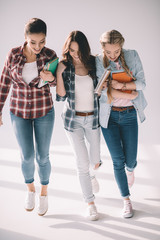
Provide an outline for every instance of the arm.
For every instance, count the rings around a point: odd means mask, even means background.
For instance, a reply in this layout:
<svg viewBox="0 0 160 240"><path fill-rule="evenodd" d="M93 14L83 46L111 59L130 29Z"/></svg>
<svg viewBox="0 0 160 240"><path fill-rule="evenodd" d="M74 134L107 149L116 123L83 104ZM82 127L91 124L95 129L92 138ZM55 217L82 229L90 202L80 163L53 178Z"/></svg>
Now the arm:
<svg viewBox="0 0 160 240"><path fill-rule="evenodd" d="M0 126L3 125L2 116L1 114L0 117Z"/></svg>
<svg viewBox="0 0 160 240"><path fill-rule="evenodd" d="M56 96L56 100L59 101L64 101L66 98L66 92L63 79L62 74L66 67L61 61L58 65L57 71L56 75L57 79Z"/></svg>
<svg viewBox="0 0 160 240"><path fill-rule="evenodd" d="M142 64L138 54L135 50L134 52L135 62L135 75L134 75L136 79L135 83L136 87L136 90L144 90L146 85L145 80L145 78Z"/></svg>
<svg viewBox="0 0 160 240"><path fill-rule="evenodd" d="M111 90L111 94L113 98L119 98L132 100L136 98L138 96L138 92L137 91L133 91L130 93L120 92L122 91L117 90L112 88Z"/></svg>
<svg viewBox="0 0 160 240"><path fill-rule="evenodd" d="M126 90L136 90L136 86L135 81L124 83L126 82L121 83L123 82L119 82L115 80L112 80L112 84L111 82L112 86L112 88L116 89L119 90L117 89Z"/></svg>
<svg viewBox="0 0 160 240"><path fill-rule="evenodd" d="M96 73L98 81L99 81L101 77L105 70L104 66L103 65L103 58L100 54L100 56L96 56L96 60L95 58L96 64Z"/></svg>
<svg viewBox="0 0 160 240"><path fill-rule="evenodd" d="M115 89L132 90L142 90L144 89L146 85L145 80L143 68L141 61L138 54L135 50L131 50L126 57L126 62L130 62L129 66L131 69L136 80L131 82L123 83L118 82L114 80L112 82L112 87Z"/></svg>
<svg viewBox="0 0 160 240"><path fill-rule="evenodd" d="M6 60L5 63L2 73L0 81L0 117L1 115L0 120L0 127L3 123L2 122L2 110L6 100L9 93L10 88L11 86L12 80L10 71L10 67L8 66L10 66L11 58L12 58L11 55L12 54L8 55Z"/></svg>
<svg viewBox="0 0 160 240"><path fill-rule="evenodd" d="M53 77L53 74L49 71L44 70L40 72L40 77L44 80L42 81L47 81L48 82L50 86L56 86L56 79L54 75Z"/></svg>
<svg viewBox="0 0 160 240"><path fill-rule="evenodd" d="M55 71L52 75L51 71L43 70L40 72L40 76L42 80L48 82L49 86L56 86L56 82ZM50 59L50 61L56 58L57 58L57 56L55 52L55 51L52 50L47 48L44 48L44 50L48 58L47 59L47 60Z"/></svg>
<svg viewBox="0 0 160 240"><path fill-rule="evenodd" d="M105 70L104 66L103 65L103 56L101 55L98 56L97 55L95 59L96 63L96 73L98 82L99 82ZM105 88L107 88L107 82L106 80L103 84L102 89L101 88L102 92L98 94L99 97L101 94L103 92L103 95L106 94L106 91L103 91Z"/></svg>

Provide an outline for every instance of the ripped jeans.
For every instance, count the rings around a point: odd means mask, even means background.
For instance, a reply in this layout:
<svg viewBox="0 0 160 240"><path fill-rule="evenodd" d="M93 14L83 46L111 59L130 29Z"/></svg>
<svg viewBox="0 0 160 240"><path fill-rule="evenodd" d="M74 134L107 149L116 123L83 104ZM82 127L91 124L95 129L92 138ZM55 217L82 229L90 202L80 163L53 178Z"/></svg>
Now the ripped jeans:
<svg viewBox="0 0 160 240"><path fill-rule="evenodd" d="M100 128L94 129L92 129L93 118L92 114L91 116L76 116L75 118L74 131L72 132L66 130L66 133L69 140L73 148L76 160L77 170L78 175L85 202L89 203L93 201L94 201L95 197L94 197L92 189L90 171L90 167L94 168L96 164L100 163L101 166L100 153Z"/></svg>

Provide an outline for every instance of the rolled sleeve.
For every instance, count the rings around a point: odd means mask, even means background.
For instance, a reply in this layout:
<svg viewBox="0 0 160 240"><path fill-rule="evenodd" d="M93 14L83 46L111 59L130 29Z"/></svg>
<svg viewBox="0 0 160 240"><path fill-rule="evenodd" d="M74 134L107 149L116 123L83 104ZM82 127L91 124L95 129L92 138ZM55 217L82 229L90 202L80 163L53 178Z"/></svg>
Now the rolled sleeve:
<svg viewBox="0 0 160 240"><path fill-rule="evenodd" d="M57 94L56 95L56 101L65 101L67 97L67 95L63 96L61 96Z"/></svg>

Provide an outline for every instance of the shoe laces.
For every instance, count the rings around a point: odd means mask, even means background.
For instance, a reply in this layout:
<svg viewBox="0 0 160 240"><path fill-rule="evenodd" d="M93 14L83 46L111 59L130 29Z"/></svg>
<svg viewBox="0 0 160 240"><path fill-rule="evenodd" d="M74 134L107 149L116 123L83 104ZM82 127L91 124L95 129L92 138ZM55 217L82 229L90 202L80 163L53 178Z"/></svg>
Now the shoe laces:
<svg viewBox="0 0 160 240"><path fill-rule="evenodd" d="M126 201L125 199L124 204L124 212L126 213L130 213L132 209L132 205L130 201L128 200Z"/></svg>

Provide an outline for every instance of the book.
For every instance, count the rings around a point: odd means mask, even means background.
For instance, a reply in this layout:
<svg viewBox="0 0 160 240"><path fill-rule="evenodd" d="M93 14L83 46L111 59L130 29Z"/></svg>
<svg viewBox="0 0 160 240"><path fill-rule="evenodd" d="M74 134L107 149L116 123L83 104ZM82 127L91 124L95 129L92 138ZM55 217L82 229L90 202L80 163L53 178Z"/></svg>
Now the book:
<svg viewBox="0 0 160 240"><path fill-rule="evenodd" d="M44 65L44 70L52 72L52 74L54 74L57 68L59 60L58 56L57 58L54 59L46 63L45 67ZM49 81L43 81L45 80L40 79L38 86L38 88L40 88L49 83L47 82Z"/></svg>
<svg viewBox="0 0 160 240"><path fill-rule="evenodd" d="M94 92L96 93L94 94L100 94L103 86L103 84L107 79L109 76L111 71L109 70L105 70L100 79L96 87Z"/></svg>
<svg viewBox="0 0 160 240"><path fill-rule="evenodd" d="M51 71L53 75L55 73L59 60L58 56L57 58L54 59L46 63L45 67L44 65L44 70Z"/></svg>
<svg viewBox="0 0 160 240"><path fill-rule="evenodd" d="M114 71L111 71L111 79L114 80L115 80L117 81L122 83L126 82L124 83L130 82L134 79L133 78L127 74L124 70L118 70ZM119 90L127 93L131 93L133 91L131 90L121 90L121 89Z"/></svg>

